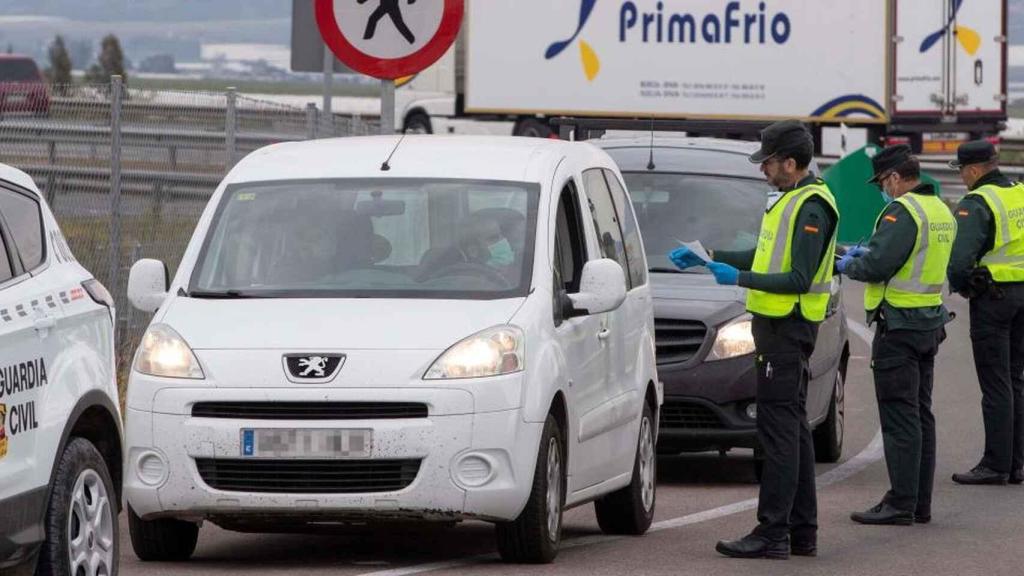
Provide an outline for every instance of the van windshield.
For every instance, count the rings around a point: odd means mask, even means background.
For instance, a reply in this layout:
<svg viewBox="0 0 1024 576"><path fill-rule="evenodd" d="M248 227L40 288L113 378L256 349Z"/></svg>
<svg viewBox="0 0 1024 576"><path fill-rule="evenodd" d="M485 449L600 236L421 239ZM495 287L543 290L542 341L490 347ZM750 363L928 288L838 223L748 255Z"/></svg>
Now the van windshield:
<svg viewBox="0 0 1024 576"><path fill-rule="evenodd" d="M633 172L623 174L633 203L650 267L675 269L667 254L684 242L699 240L707 249L734 250L747 250L756 248L761 221L764 215L771 186L764 181L742 178L666 173Z"/></svg>
<svg viewBox="0 0 1024 576"><path fill-rule="evenodd" d="M189 291L193 297L229 298L318 297L489 299L525 296L530 288L539 185L493 181L396 179L369 180L343 179L263 182L230 186L222 197L193 274Z"/></svg>

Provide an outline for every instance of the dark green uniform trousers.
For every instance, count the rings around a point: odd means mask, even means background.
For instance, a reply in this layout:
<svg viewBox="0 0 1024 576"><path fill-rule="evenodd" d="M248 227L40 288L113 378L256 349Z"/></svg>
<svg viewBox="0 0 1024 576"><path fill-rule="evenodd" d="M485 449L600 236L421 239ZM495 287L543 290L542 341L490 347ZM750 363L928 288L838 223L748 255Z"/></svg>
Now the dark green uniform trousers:
<svg viewBox="0 0 1024 576"><path fill-rule="evenodd" d="M1024 469L1024 284L1001 284L970 301L970 330L975 363L982 394L982 408L985 432L985 450L981 464L997 472L1006 474Z"/></svg>
<svg viewBox="0 0 1024 576"><path fill-rule="evenodd" d="M799 540L813 539L817 531L817 516L813 438L807 420L806 404L809 375L809 360L815 346L818 326L795 315L781 319L772 319L755 316L752 323L752 332L756 348L758 377L756 394L758 437L763 450L764 464L760 488L758 511L759 524L754 533L777 541L790 535Z"/></svg>
<svg viewBox="0 0 1024 576"><path fill-rule="evenodd" d="M934 360L941 342L945 337L945 329L927 330L887 330L883 319L877 325L872 351L872 366L886 461L891 487L884 499L895 508L924 516L930 516L936 457L936 434L932 403Z"/></svg>

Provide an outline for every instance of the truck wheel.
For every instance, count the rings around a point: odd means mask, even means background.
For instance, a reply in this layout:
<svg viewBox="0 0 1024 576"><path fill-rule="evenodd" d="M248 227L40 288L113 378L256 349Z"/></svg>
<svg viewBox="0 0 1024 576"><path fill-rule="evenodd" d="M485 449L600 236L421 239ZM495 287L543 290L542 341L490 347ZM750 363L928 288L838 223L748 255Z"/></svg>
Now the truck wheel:
<svg viewBox="0 0 1024 576"><path fill-rule="evenodd" d="M647 531L653 521L656 496L656 464L657 460L654 447L654 434L653 415L650 407L645 401L641 421L641 425L631 484L600 499L595 502L595 510L599 526L604 533L616 535L642 535Z"/></svg>
<svg viewBox="0 0 1024 576"><path fill-rule="evenodd" d="M37 575L57 575L100 574L116 576L118 570L119 538L117 516L117 496L105 461L92 443L84 438L73 438L61 453L56 465L56 472L45 519L46 539L40 552Z"/></svg>
<svg viewBox="0 0 1024 576"><path fill-rule="evenodd" d="M189 559L195 550L198 538L199 526L194 523L169 518L147 521L140 518L129 505L128 509L129 529L133 549L137 557L143 561L184 561Z"/></svg>
<svg viewBox="0 0 1024 576"><path fill-rule="evenodd" d="M531 492L525 508L514 521L498 523L496 527L497 544L502 560L509 563L523 563L542 564L552 562L557 555L561 532L562 512L565 500L565 475L563 434L553 416L549 414L544 427Z"/></svg>
<svg viewBox="0 0 1024 576"><path fill-rule="evenodd" d="M845 415L845 388L843 370L837 370L833 393L827 418L814 431L815 453L817 461L823 463L837 463L841 457L844 437Z"/></svg>
<svg viewBox="0 0 1024 576"><path fill-rule="evenodd" d="M430 117L421 112L414 112L406 118L403 131L407 134L432 134L433 132Z"/></svg>
<svg viewBox="0 0 1024 576"><path fill-rule="evenodd" d="M516 123L514 131L514 135L518 136L542 138L550 138L553 133L552 128L541 120L534 118L523 118Z"/></svg>

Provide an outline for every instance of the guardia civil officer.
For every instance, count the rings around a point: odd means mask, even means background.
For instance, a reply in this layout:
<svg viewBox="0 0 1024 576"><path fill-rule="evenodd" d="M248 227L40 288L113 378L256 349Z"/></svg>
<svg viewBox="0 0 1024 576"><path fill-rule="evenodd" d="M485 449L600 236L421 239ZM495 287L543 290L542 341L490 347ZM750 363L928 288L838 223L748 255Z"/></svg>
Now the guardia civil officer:
<svg viewBox="0 0 1024 576"><path fill-rule="evenodd" d="M968 472L954 475L953 480L960 484L1021 484L1024 480L1024 185L1012 182L1000 172L995 148L985 140L961 145L956 158L950 165L959 171L963 181L970 191L962 200L955 212L959 227L948 271L949 287L970 299L970 331L977 374L982 393L982 409L985 431L984 453L978 465Z"/></svg>
<svg viewBox="0 0 1024 576"><path fill-rule="evenodd" d="M870 181L878 186L889 203L879 217L866 249L857 248L848 252L837 264L838 270L854 280L866 282L865 302L868 324L874 324L876 330L872 348L872 367L887 466L891 487L878 504L867 511L852 513L851 518L856 522L875 525L907 525L930 522L936 448L935 419L932 410L934 360L950 317L943 304L942 293L956 229L956 223L949 209L937 195L933 186L920 181L920 165L908 146L900 145L885 149L872 159L874 175Z"/></svg>
<svg viewBox="0 0 1024 576"><path fill-rule="evenodd" d="M765 213L757 248L746 252L715 252L716 261L708 264L718 283L748 287L747 310L753 314L752 331L756 349L758 436L765 458L759 496L758 525L750 534L734 541L720 541L715 549L726 556L744 558L787 558L791 555L815 556L817 549L817 515L813 442L806 412L809 358L814 350L819 323L825 319L830 294L838 217L835 199L824 182L808 171L813 155L813 140L807 128L799 121L784 121L771 125L761 133L761 148L749 158L760 166L768 181L784 193ZM682 247L669 256L682 269L704 263L690 251Z"/></svg>

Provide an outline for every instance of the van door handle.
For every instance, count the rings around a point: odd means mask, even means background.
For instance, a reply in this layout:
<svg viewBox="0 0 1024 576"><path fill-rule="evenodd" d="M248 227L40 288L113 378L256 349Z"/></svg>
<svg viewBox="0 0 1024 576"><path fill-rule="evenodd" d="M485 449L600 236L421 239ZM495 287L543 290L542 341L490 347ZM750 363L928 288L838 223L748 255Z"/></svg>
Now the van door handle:
<svg viewBox="0 0 1024 576"><path fill-rule="evenodd" d="M599 340L603 341L607 340L611 333L610 329L604 328L602 330L598 332L597 336Z"/></svg>
<svg viewBox="0 0 1024 576"><path fill-rule="evenodd" d="M45 331L54 328L56 324L56 319L52 316L41 316L33 320L33 325L36 330L41 331Z"/></svg>

